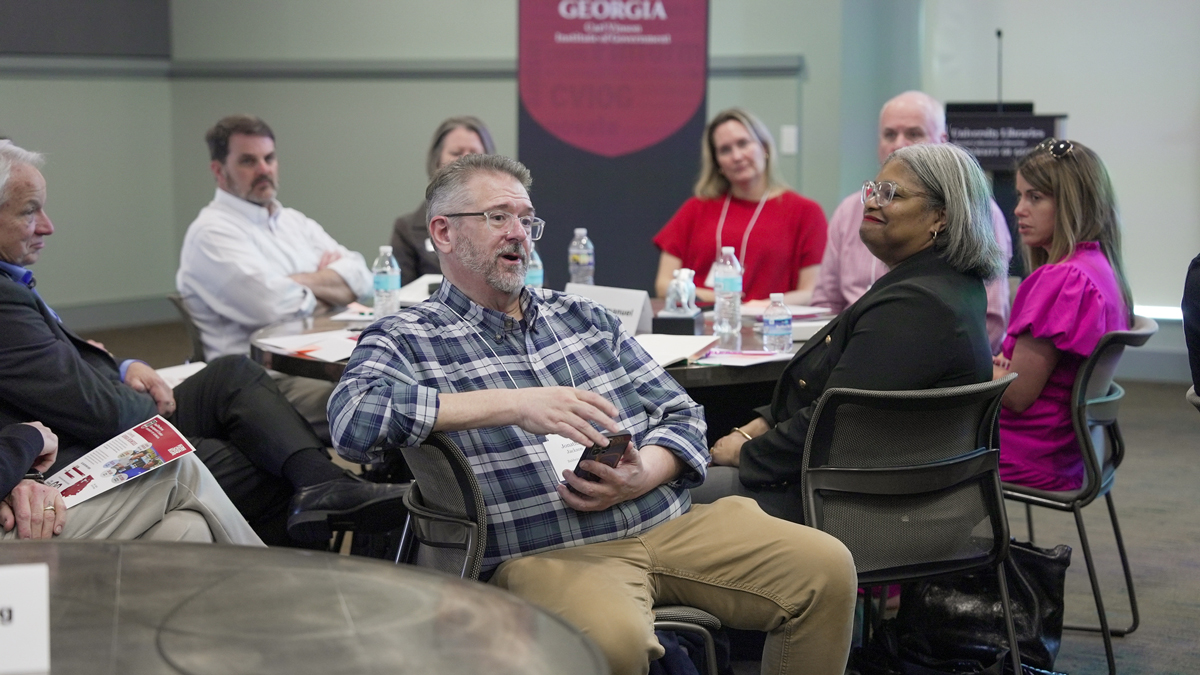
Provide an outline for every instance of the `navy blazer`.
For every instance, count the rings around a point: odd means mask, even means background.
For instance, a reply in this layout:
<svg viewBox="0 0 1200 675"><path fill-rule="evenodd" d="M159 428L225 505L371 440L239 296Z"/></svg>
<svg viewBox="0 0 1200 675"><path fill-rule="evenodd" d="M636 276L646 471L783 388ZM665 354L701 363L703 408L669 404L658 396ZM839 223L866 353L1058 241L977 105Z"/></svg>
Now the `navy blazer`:
<svg viewBox="0 0 1200 675"><path fill-rule="evenodd" d="M58 435L60 448L57 461L50 471L57 471L118 434L155 415L157 407L149 394L137 392L122 382L118 365L108 353L89 344L60 323L33 290L0 273L0 427L16 422L40 421Z"/></svg>
<svg viewBox="0 0 1200 675"><path fill-rule="evenodd" d="M815 402L827 388L842 387L872 390L914 390L972 384L992 379L992 358L986 326L986 292L981 279L955 270L931 247L897 265L804 345L788 365L776 387L771 405L755 410L773 427L770 431L742 445L738 478L750 489L780 489L800 478L803 453Z"/></svg>

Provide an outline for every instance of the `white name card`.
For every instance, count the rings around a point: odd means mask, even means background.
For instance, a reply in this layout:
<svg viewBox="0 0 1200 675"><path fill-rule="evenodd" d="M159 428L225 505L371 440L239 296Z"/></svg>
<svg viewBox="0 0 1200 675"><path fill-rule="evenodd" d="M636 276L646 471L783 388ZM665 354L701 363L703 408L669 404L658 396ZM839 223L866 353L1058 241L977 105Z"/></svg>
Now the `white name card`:
<svg viewBox="0 0 1200 675"><path fill-rule="evenodd" d="M44 563L28 564L0 565L0 675L35 673L49 673L50 667L49 580L48 565Z"/></svg>
<svg viewBox="0 0 1200 675"><path fill-rule="evenodd" d="M651 333L652 315L648 293L644 290L637 290L572 283L568 283L565 289L566 293L580 296L595 301L620 318L624 327L632 334Z"/></svg>

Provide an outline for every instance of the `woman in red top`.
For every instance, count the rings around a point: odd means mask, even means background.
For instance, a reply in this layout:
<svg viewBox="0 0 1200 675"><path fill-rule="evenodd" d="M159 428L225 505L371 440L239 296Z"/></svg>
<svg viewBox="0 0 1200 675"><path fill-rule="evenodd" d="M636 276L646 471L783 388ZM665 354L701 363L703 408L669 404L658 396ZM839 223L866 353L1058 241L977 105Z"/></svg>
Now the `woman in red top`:
<svg viewBox="0 0 1200 675"><path fill-rule="evenodd" d="M792 191L774 174L774 140L760 120L747 110L733 107L718 114L706 127L702 151L702 171L692 196L653 239L662 252L656 279L657 296L664 297L675 270L683 267L696 271L698 300L713 302L711 268L722 246L733 246L744 271L743 287L745 300L765 299L773 292L785 292L788 304L808 304L812 294L826 242L826 219L818 204Z"/></svg>

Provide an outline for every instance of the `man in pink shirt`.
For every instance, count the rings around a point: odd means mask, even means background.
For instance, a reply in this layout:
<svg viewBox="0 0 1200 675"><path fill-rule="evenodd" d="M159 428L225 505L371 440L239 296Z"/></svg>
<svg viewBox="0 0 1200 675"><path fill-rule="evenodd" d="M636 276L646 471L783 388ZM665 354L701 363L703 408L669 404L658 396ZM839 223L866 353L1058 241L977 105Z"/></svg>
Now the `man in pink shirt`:
<svg viewBox="0 0 1200 675"><path fill-rule="evenodd" d="M828 307L836 313L840 312L864 294L876 280L888 271L886 265L871 254L859 238L859 227L863 218L863 204L857 190L840 204L829 221L826 247L812 301L813 305ZM922 143L942 143L948 141L944 108L940 102L923 92L907 91L886 102L880 114L878 154L881 165L891 153L899 148ZM998 352L1006 331L1010 310L1008 280L1001 276L987 283L987 328L993 353ZM991 206L993 225L997 241L1004 252L1005 267L1012 256L1011 236L1003 214L993 199Z"/></svg>

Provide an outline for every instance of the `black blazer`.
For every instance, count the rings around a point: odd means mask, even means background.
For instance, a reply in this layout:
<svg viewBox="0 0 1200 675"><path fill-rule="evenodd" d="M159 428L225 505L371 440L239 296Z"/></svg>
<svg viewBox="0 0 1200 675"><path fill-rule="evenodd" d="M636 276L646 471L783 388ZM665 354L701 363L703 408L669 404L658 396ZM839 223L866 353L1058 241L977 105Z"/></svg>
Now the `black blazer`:
<svg viewBox="0 0 1200 675"><path fill-rule="evenodd" d="M1197 392L1200 393L1200 254L1191 261L1187 272L1181 305L1183 314L1183 326L1193 384Z"/></svg>
<svg viewBox="0 0 1200 675"><path fill-rule="evenodd" d="M16 422L40 421L57 434L60 440L58 460L51 471L56 471L121 432L155 415L156 408L151 395L137 392L121 382L118 365L108 353L89 344L59 323L31 289L0 273L0 427Z"/></svg>
<svg viewBox="0 0 1200 675"><path fill-rule="evenodd" d="M441 274L440 263L436 252L426 251L425 242L429 237L427 226L427 204L423 201L415 211L401 216L395 221L391 241L393 252L400 266L402 284L408 284L425 274Z"/></svg>
<svg viewBox="0 0 1200 675"><path fill-rule="evenodd" d="M787 367L775 389L771 405L755 410L773 427L767 433L743 444L738 477L747 488L778 489L799 479L803 453L815 402L827 387L845 387L872 390L911 390L965 385L988 381L992 375L992 359L986 327L986 293L981 279L955 271L932 247L910 257L878 280L857 302L853 303L803 346Z"/></svg>

